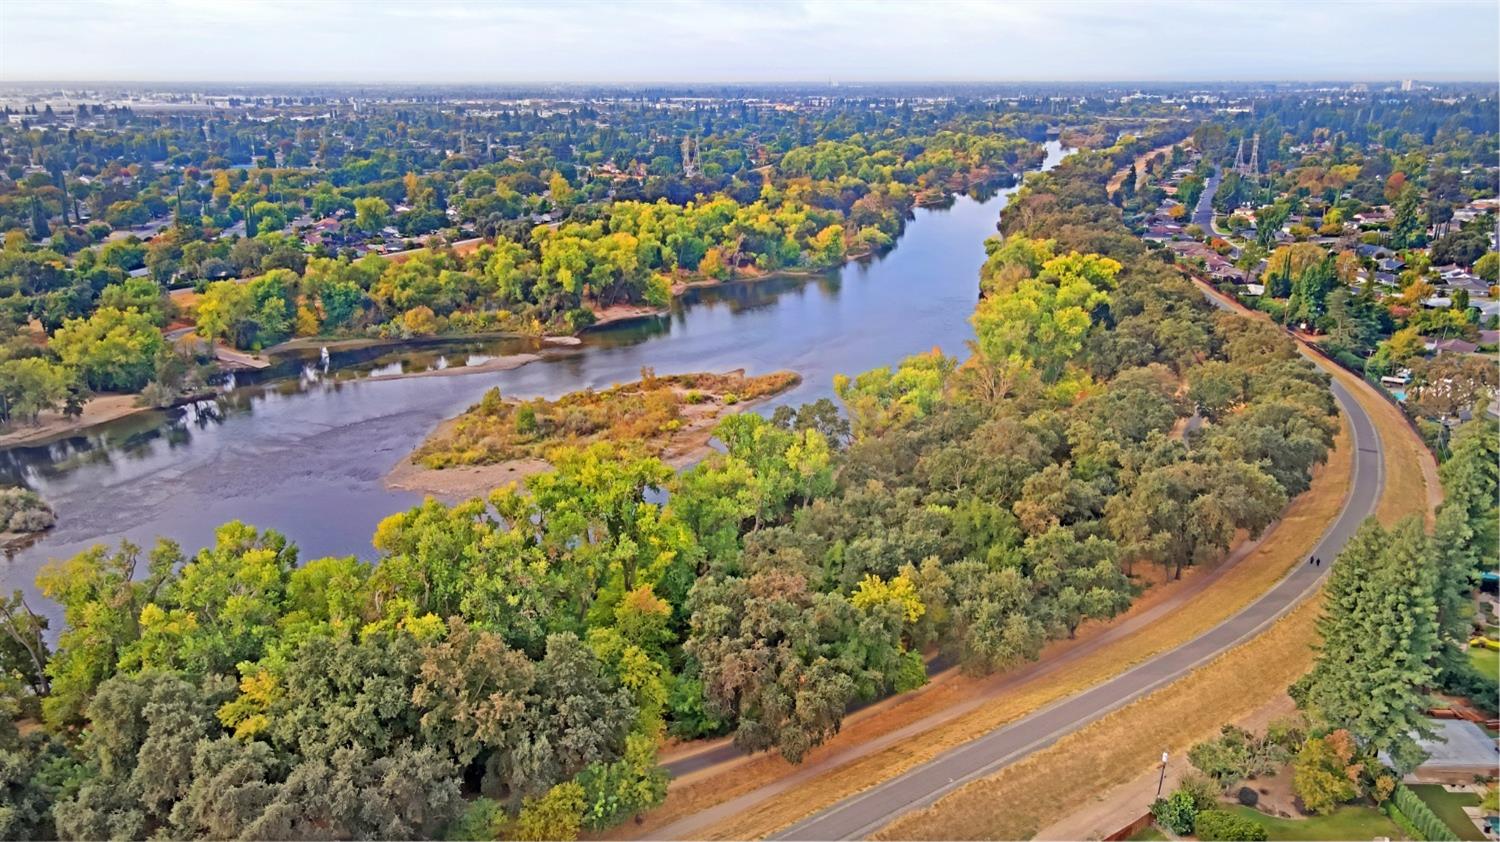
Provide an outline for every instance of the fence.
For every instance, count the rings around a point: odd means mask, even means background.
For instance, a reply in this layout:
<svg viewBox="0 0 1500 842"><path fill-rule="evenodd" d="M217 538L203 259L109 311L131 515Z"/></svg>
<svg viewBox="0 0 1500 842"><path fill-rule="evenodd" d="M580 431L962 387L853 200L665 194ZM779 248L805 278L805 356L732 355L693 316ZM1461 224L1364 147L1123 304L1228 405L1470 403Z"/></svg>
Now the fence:
<svg viewBox="0 0 1500 842"><path fill-rule="evenodd" d="M1154 815L1149 811L1122 828L1104 837L1105 842L1118 842L1129 838L1144 830L1154 823Z"/></svg>

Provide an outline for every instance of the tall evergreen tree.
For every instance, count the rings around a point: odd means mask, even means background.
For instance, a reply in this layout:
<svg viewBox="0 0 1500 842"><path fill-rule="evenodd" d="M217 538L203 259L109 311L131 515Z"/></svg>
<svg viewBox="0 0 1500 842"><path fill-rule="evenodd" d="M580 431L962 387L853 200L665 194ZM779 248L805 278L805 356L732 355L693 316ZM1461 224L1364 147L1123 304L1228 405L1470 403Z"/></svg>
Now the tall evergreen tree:
<svg viewBox="0 0 1500 842"><path fill-rule="evenodd" d="M1480 572L1494 567L1500 548L1500 516L1495 505L1500 488L1500 438L1495 423L1479 418L1459 428L1451 441L1451 455L1439 470L1446 499L1437 516L1436 533L1439 572L1437 594L1440 631L1440 664L1446 676L1467 671L1468 661L1460 646L1468 637L1472 613L1471 596Z"/></svg>
<svg viewBox="0 0 1500 842"><path fill-rule="evenodd" d="M1412 515L1386 531L1374 518L1365 523L1339 556L1327 590L1325 612L1318 625L1324 642L1313 670L1292 689L1299 703L1326 726L1348 729L1370 753L1384 751L1401 773L1414 768L1424 757L1415 737L1431 734L1423 714L1428 704L1427 689L1435 680L1438 643L1437 568L1435 549L1419 516Z"/></svg>

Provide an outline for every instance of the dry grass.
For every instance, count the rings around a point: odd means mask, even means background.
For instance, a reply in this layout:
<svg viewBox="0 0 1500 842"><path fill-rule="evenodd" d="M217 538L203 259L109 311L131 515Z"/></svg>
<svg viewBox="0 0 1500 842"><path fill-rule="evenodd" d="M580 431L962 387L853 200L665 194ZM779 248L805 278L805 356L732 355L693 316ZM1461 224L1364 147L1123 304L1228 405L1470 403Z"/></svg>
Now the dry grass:
<svg viewBox="0 0 1500 842"><path fill-rule="evenodd" d="M723 374L699 373L658 377L646 371L642 380L601 391L585 390L565 395L554 401L541 398L519 402L503 400L498 389L491 389L480 402L440 428L412 454L411 461L431 469L487 465L544 458L549 451L560 446L583 446L598 440L641 443L650 453L664 453L675 441L698 431L738 404L773 395L794 386L800 379L795 373L784 371L757 377L747 377L742 370Z"/></svg>
<svg viewBox="0 0 1500 842"><path fill-rule="evenodd" d="M1407 515L1420 511L1424 512L1431 527L1437 505L1442 501L1435 460L1399 409L1380 396L1363 380L1340 368L1324 365L1354 394L1371 418L1383 443L1386 459L1385 486L1375 514L1387 526Z"/></svg>
<svg viewBox="0 0 1500 842"><path fill-rule="evenodd" d="M1026 839L1087 795L1119 782L1121 769L1134 771L1149 767L1163 749L1179 756L1194 743L1215 733L1221 724L1249 714L1265 702L1267 687L1282 688L1300 676L1310 665L1320 597L1303 603L1250 643L1237 647L1177 682L1108 715L1046 749L1009 766L997 774L964 787L925 810L903 816L874 835L878 839Z"/></svg>
<svg viewBox="0 0 1500 842"><path fill-rule="evenodd" d="M975 705L960 687L938 687L872 718L848 724L838 738L811 756L800 770L772 757L757 758L729 771L674 788L666 804L647 818L634 835L648 835L683 816L711 812L713 806L773 783L768 797L713 824L692 828L696 838L749 838L767 835L839 800L903 772L976 737L1112 677L1211 628L1259 597L1305 556L1341 508L1353 466L1349 431L1343 426L1329 462L1316 473L1312 488L1289 506L1271 539L1265 541L1179 608L1136 631L1051 669L1026 668L1021 676L1003 676L983 682ZM973 707L964 714L836 766L829 762L854 753L859 743L886 737L954 704ZM1077 642L1060 642L1043 654L1042 667Z"/></svg>

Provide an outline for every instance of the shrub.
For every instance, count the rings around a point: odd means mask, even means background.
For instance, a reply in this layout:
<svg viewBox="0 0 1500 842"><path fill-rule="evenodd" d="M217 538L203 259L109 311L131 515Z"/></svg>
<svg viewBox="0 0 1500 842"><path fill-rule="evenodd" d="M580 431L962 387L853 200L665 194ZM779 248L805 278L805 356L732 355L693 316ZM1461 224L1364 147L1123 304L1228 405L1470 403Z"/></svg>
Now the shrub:
<svg viewBox="0 0 1500 842"><path fill-rule="evenodd" d="M1201 811L1214 808L1217 804L1222 788L1214 779L1197 771L1186 774L1178 786L1178 791L1184 791L1191 797L1196 808Z"/></svg>
<svg viewBox="0 0 1500 842"><path fill-rule="evenodd" d="M585 804L585 795L582 785L571 781L554 786L541 797L525 799L518 815L507 831L507 838L540 842L547 840L577 840Z"/></svg>
<svg viewBox="0 0 1500 842"><path fill-rule="evenodd" d="M1208 842L1219 840L1230 841L1261 842L1268 839L1268 833L1260 824L1249 818L1221 810L1206 810L1197 814L1195 822L1195 833L1199 839Z"/></svg>
<svg viewBox="0 0 1500 842"><path fill-rule="evenodd" d="M1197 811L1192 795L1179 788L1166 799L1158 799L1152 804L1151 811L1158 822L1178 835L1192 834Z"/></svg>
<svg viewBox="0 0 1500 842"><path fill-rule="evenodd" d="M1247 786L1239 788L1236 794L1237 801L1242 805L1249 807L1255 807L1258 803L1259 796L1256 790Z"/></svg>
<svg viewBox="0 0 1500 842"><path fill-rule="evenodd" d="M51 528L56 520L53 510L35 492L18 488L0 489L0 531L7 531L19 533L38 532Z"/></svg>
<svg viewBox="0 0 1500 842"><path fill-rule="evenodd" d="M50 508L44 505L38 508L34 508L17 511L9 520L7 527L9 531L19 533L28 533L44 531L51 528L56 523L56 517Z"/></svg>

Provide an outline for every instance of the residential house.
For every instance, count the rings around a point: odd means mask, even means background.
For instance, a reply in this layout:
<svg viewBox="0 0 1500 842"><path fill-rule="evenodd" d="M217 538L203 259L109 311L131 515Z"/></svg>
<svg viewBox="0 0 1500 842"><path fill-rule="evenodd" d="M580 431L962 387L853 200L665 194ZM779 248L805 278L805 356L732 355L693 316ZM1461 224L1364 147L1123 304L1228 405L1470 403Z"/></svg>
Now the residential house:
<svg viewBox="0 0 1500 842"><path fill-rule="evenodd" d="M1439 340L1427 340L1424 344L1428 351L1438 354L1446 353L1465 354L1473 354L1478 350L1478 346L1473 343L1459 339L1443 339Z"/></svg>

